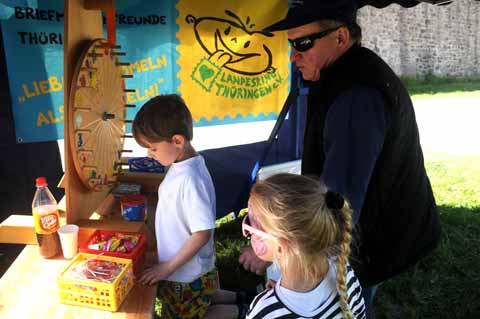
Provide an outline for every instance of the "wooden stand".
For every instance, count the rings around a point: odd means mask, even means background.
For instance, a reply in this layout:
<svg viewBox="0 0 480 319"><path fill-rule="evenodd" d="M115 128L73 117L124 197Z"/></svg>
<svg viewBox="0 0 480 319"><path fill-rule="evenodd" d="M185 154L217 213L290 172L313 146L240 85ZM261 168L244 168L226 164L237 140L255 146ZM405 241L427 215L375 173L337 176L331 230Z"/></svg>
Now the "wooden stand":
<svg viewBox="0 0 480 319"><path fill-rule="evenodd" d="M59 208L61 212L61 224L74 223L81 226L108 229L114 228L136 232L141 231L141 223L122 222L122 220L116 220L115 223L107 219L99 219L98 215L109 215L104 212L110 208L111 200L107 197L109 190L92 191L86 187L79 177L75 168L74 158L76 150L72 148L71 139L72 141L70 125L74 125L73 116L71 101L70 97L75 69L82 52L88 43L95 39L103 38L103 34L101 8L111 8L115 6L113 0L94 1L80 0L65 1L64 29L64 76L65 82L64 89L65 115L64 128L65 146L65 174L62 181L65 191L65 196L59 204ZM36 244L32 216L12 215L0 225L0 243ZM126 182L142 182L144 191L149 192L156 192L163 175L158 174L126 173L123 177Z"/></svg>
<svg viewBox="0 0 480 319"><path fill-rule="evenodd" d="M82 307L60 304L57 289L57 276L66 268L70 261L59 257L52 259L44 259L40 257L37 246L27 245L12 265L0 280L0 318L58 318L125 319L129 318L142 319L152 318L156 293L156 287L136 284L126 298L117 312L112 312ZM79 240L85 241L92 232L84 229L79 233Z"/></svg>
<svg viewBox="0 0 480 319"><path fill-rule="evenodd" d="M65 83L64 88L65 116L65 153L65 186L66 206L67 210L66 219L66 223L75 223L82 219L89 219L93 212L97 209L108 194L108 190L93 192L87 189L83 184L76 173L73 158L73 150L69 142L70 138L69 133L71 131L69 125L73 123L69 109L70 95L75 67L81 54L87 43L98 38L103 38L102 19L100 10L86 10L83 6L83 0L71 0L65 1L64 22L64 79Z"/></svg>
<svg viewBox="0 0 480 319"><path fill-rule="evenodd" d="M38 247L30 245L36 243L32 216L12 215L0 225L0 242L28 244L9 269L0 280L0 318L152 318L157 287L136 284L120 308L116 313L60 304L58 298L56 278L69 262L58 255L55 259L44 259L39 256ZM60 224L74 223L80 226L79 243L83 242L95 229L113 229L122 231L141 232L146 234L150 253L155 246L155 238L144 222L129 222L122 220L118 213L118 203L107 194L109 190L93 191L86 188L78 176L73 161L74 151L69 142L72 122L69 101L74 71L80 55L86 44L97 38L103 38L102 17L100 8L114 8L114 1L65 0L64 17L64 64L65 142L65 174L64 179L65 197L58 206L63 212ZM154 182L150 177L149 188L154 184L158 185L162 177L157 177ZM154 207L155 196L149 201L150 207ZM150 208L151 222L156 210ZM109 215L100 219L92 217L101 215ZM130 173L129 181L133 181Z"/></svg>

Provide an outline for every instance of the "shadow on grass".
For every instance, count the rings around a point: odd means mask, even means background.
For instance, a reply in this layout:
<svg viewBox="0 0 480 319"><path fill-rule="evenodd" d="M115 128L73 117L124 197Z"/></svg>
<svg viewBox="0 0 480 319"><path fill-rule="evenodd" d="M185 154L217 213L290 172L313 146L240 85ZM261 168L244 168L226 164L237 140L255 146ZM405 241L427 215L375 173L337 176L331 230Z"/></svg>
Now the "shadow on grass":
<svg viewBox="0 0 480 319"><path fill-rule="evenodd" d="M458 318L480 318L480 207L470 208L443 206L439 206L443 228L443 237L440 245L434 253L420 262L415 268L382 284L374 301L376 318L433 318L437 319Z"/></svg>

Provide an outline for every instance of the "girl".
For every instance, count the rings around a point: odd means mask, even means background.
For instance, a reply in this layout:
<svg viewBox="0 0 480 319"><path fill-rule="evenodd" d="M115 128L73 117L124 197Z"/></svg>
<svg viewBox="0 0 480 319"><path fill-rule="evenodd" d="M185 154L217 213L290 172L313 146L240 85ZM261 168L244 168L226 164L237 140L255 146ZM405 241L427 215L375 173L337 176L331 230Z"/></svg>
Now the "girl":
<svg viewBox="0 0 480 319"><path fill-rule="evenodd" d="M324 186L314 179L305 176L289 174L277 174L257 183L253 186L249 201L249 209L242 225L243 235L251 238L251 244L256 254L262 259L273 263L279 268L281 276L277 283L257 296L250 306L246 319L267 318L365 318L365 308L359 283L348 261L352 228L352 212L341 196L332 192L326 192Z"/></svg>

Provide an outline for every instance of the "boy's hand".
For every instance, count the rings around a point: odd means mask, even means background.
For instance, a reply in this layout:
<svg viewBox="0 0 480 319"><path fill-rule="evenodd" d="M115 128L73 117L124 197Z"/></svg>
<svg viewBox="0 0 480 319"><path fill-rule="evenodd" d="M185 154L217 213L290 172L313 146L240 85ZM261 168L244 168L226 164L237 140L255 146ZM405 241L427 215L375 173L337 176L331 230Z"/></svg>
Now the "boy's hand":
<svg viewBox="0 0 480 319"><path fill-rule="evenodd" d="M140 283L146 285L152 285L156 283L161 280L163 280L169 277L173 272L170 268L168 261L163 263L159 263L152 266L143 271L139 280Z"/></svg>
<svg viewBox="0 0 480 319"><path fill-rule="evenodd" d="M167 262L161 262L150 267L143 271L138 282L144 284L152 285L161 280L165 280L178 269L194 257L193 256L210 240L212 230L211 229L194 232L174 257Z"/></svg>

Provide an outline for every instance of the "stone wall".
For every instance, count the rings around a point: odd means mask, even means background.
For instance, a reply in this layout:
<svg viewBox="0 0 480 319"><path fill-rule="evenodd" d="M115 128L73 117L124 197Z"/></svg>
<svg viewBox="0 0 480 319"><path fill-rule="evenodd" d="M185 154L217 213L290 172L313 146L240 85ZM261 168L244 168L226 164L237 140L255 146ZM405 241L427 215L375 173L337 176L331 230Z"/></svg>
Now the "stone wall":
<svg viewBox="0 0 480 319"><path fill-rule="evenodd" d="M447 6L435 6L430 4L422 3L413 8L403 8L397 5L391 5L387 8L379 9L368 6L361 9L358 15L358 21L363 31L363 45L377 52L394 70L398 75L413 76L423 76L427 75L469 77L480 77L480 1L468 0L458 0Z"/></svg>

